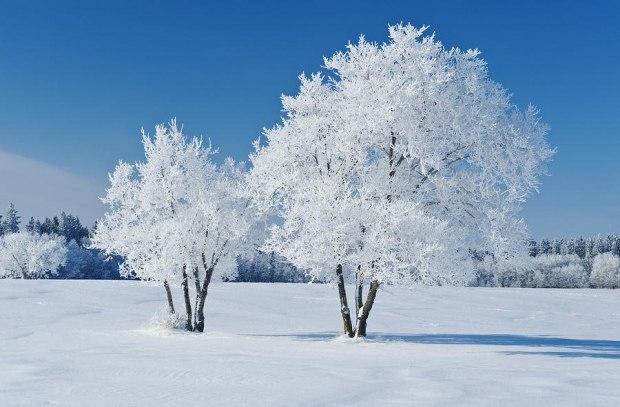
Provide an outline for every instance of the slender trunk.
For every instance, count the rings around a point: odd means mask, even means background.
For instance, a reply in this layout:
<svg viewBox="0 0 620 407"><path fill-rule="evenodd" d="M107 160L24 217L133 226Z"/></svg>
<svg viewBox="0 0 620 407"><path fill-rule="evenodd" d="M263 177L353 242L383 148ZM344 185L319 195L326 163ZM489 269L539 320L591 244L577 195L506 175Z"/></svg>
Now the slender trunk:
<svg viewBox="0 0 620 407"><path fill-rule="evenodd" d="M203 256L203 261L205 264L205 275L199 297L197 306L195 311L196 319L195 330L199 332L203 332L205 325L204 308L210 282L213 274L214 266L206 267L206 261L204 261L204 254Z"/></svg>
<svg viewBox="0 0 620 407"><path fill-rule="evenodd" d="M188 276L186 272L186 266L183 266L182 273L182 287L184 296L186 312L187 316L186 328L189 332L193 330L192 319L192 311L190 298L189 293L188 280Z"/></svg>
<svg viewBox="0 0 620 407"><path fill-rule="evenodd" d="M363 305L363 279L361 275L361 268L362 267L358 266L358 270L356 274L356 289L355 293L356 307L356 318L359 314L360 309L362 309Z"/></svg>
<svg viewBox="0 0 620 407"><path fill-rule="evenodd" d="M377 292L379 287L379 283L375 280L371 281L366 300L358 317L357 327L355 335L357 337L365 337L367 328L367 320L375 300Z"/></svg>
<svg viewBox="0 0 620 407"><path fill-rule="evenodd" d="M341 307L341 312L343 323L344 334L350 337L353 337L353 332L351 320L349 306L348 308L347 298L344 281L342 270L342 265L338 264L336 270L337 278L339 295Z"/></svg>
<svg viewBox="0 0 620 407"><path fill-rule="evenodd" d="M197 311L200 298L201 287L200 283L198 266L197 268L196 266L193 270L194 279L196 292L196 298L194 307ZM194 314L194 326L196 326L197 322L196 311Z"/></svg>
<svg viewBox="0 0 620 407"><path fill-rule="evenodd" d="M164 280L163 284L166 292L168 307L169 314L175 314L175 312L173 300L169 284L168 284L167 280Z"/></svg>
<svg viewBox="0 0 620 407"><path fill-rule="evenodd" d="M198 293L200 290L200 285L199 272L198 267L194 267L193 272L194 279L196 292Z"/></svg>

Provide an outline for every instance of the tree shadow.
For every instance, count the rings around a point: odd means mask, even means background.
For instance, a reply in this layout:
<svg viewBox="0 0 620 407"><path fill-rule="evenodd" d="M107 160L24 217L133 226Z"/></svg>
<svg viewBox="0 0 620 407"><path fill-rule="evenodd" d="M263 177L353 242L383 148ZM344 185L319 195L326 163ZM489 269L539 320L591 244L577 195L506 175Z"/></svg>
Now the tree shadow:
<svg viewBox="0 0 620 407"><path fill-rule="evenodd" d="M532 351L531 352L525 351L518 351L508 352L501 352L507 355L535 355L552 356L564 358L584 358L607 359L620 359L620 352L615 351L597 352L583 352L569 351L565 352L561 351L542 351L538 352Z"/></svg>
<svg viewBox="0 0 620 407"><path fill-rule="evenodd" d="M500 353L511 355L543 355L561 357L582 357L612 359L620 359L620 341L591 339L577 339L548 336L537 336L502 334L398 334L376 333L369 336L363 340L368 343L386 343L395 342L421 344L448 345L473 345L496 346L518 346L532 348L555 348L570 349L570 351L505 351ZM279 335L251 335L253 336L286 337L301 341L324 341L345 340L349 339L335 332L322 332L318 333L283 334Z"/></svg>

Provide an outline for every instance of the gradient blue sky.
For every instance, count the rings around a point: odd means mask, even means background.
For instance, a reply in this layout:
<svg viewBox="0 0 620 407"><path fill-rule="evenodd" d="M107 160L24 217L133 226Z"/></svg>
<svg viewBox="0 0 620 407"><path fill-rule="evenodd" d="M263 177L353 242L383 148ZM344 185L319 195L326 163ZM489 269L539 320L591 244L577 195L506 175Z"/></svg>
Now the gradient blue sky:
<svg viewBox="0 0 620 407"><path fill-rule="evenodd" d="M534 237L620 232L620 23L620 1L474 1L236 2L177 2L0 1L0 150L72 173L96 185L105 185L106 175L120 158L131 161L141 158L139 130L176 116L188 133L208 136L224 155L244 159L263 127L272 125L281 117L279 95L296 92L298 73L320 70L323 55L330 55L363 32L370 40L385 41L388 24L402 21L430 25L445 45L480 49L489 65L491 76L510 90L520 107L532 101L552 128L548 139L559 150L550 166L552 176L544 178L541 192L529 202L524 213ZM0 183L0 201L9 199L10 191ZM32 199L45 202L47 198L32 190ZM99 208L82 214L90 220Z"/></svg>

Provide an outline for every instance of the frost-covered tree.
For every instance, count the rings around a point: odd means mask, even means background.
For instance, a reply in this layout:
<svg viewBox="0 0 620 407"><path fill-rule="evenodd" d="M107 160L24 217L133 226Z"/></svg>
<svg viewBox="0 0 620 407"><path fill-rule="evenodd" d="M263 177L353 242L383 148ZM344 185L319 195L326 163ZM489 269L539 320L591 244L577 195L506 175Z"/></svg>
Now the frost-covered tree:
<svg viewBox="0 0 620 407"><path fill-rule="evenodd" d="M0 223L0 235L5 234L15 233L19 232L20 218L19 214L15 207L13 203L10 203L9 207L7 210Z"/></svg>
<svg viewBox="0 0 620 407"><path fill-rule="evenodd" d="M66 262L67 250L64 239L58 236L33 234L29 233L11 233L0 237L0 278L21 278L25 279L44 278L52 276L56 274L59 267L63 266Z"/></svg>
<svg viewBox="0 0 620 407"><path fill-rule="evenodd" d="M244 192L244 169L230 160L217 167L209 158L215 152L209 147L204 147L200 139L194 138L187 140L173 119L170 125L157 125L155 135L151 137L143 132L143 142L146 161L132 165L121 162L110 176L110 185L103 200L110 208L98 223L92 240L93 246L124 257L121 274L163 283L167 296L170 313L175 313L170 284L179 284L183 290L186 313L186 329L204 331L204 308L209 286L214 276L218 279L235 271L235 259L251 239L246 239L251 223ZM194 311L191 304L190 285L195 286L196 296Z"/></svg>
<svg viewBox="0 0 620 407"><path fill-rule="evenodd" d="M603 253L595 256L592 266L592 270L590 280L594 287L603 288L616 288L620 287L620 257L616 256L611 253Z"/></svg>
<svg viewBox="0 0 620 407"><path fill-rule="evenodd" d="M251 186L258 208L274 210L280 217L265 245L316 278L337 281L345 334L364 336L368 317L380 284L446 284L467 282L473 270L470 248L493 254L497 259L517 257L525 251L526 227L518 215L522 203L537 186L542 163L553 154L544 139L547 129L532 106L521 112L511 102L507 91L488 77L486 66L476 50L447 49L432 36L422 36L427 27L418 29L406 24L389 27L390 40L385 44L369 43L362 36L359 42L323 61L331 76L319 74L301 78L299 95L282 97L286 116L281 124L265 131L266 146L258 146L252 157ZM356 329L352 326L344 282L355 280ZM365 302L362 297L364 284L369 286Z"/></svg>

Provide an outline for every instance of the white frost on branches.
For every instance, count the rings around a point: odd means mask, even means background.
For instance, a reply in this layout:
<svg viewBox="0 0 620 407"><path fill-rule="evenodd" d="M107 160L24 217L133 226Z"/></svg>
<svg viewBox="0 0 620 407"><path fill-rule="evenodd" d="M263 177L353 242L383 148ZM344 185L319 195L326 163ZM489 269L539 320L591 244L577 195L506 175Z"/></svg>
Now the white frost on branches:
<svg viewBox="0 0 620 407"><path fill-rule="evenodd" d="M597 255L594 259L592 267L591 280L594 287L603 288L620 288L620 257L616 256L611 253L602 253Z"/></svg>
<svg viewBox="0 0 620 407"><path fill-rule="evenodd" d="M236 272L234 259L247 244L244 238L251 225L243 194L243 167L227 159L224 164L217 166L209 159L215 153L210 146L205 147L199 138L186 139L173 119L169 125L158 125L153 138L143 132L145 161L134 165L121 162L110 176L110 186L103 201L109 206L109 212L98 222L93 242L94 246L125 257L121 272L126 276L136 276L145 280L181 282L184 266L191 279L194 270L198 269L200 278L204 278L205 268L213 267L220 276Z"/></svg>
<svg viewBox="0 0 620 407"><path fill-rule="evenodd" d="M544 139L548 127L539 120L535 107L520 111L511 102L507 91L489 78L485 62L476 50L447 49L432 36L424 36L426 26L419 29L408 25L396 25L389 28L390 41L382 44L368 42L364 38L323 61L330 74L301 75L300 92L295 96L283 96L282 101L286 116L281 123L265 131L266 146L256 143L256 151L251 157L250 187L257 207L265 211L274 209L280 220L272 229L266 248L277 252L316 278L331 279L336 264L341 264L351 273L359 269L369 279L392 283L456 283L468 281L473 268L470 249L491 253L497 258L514 259L525 253L526 226L518 214L524 200L539 187L538 178L544 170L542 164L554 154Z"/></svg>
<svg viewBox="0 0 620 407"><path fill-rule="evenodd" d="M0 237L0 278L21 278L26 279L45 278L51 276L56 275L59 267L65 265L67 256L67 249L64 238L54 235L25 233L11 233Z"/></svg>

